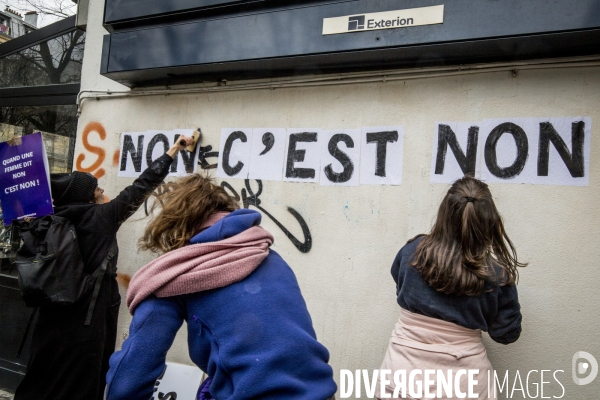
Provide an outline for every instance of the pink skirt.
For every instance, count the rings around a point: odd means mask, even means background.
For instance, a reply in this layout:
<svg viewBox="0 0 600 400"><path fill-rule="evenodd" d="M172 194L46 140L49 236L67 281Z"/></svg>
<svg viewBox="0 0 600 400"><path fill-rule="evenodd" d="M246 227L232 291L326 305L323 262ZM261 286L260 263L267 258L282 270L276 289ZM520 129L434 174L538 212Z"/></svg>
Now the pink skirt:
<svg viewBox="0 0 600 400"><path fill-rule="evenodd" d="M396 385L394 381L394 371L405 371L404 383L406 398L413 399L431 398L426 396L425 387L427 383L429 394L433 394L435 399L458 399L457 394L465 394L468 399L469 387L478 399L495 399L493 387L493 371L482 340L481 330L469 329L450 322L428 317L401 309L400 317L392 332L389 344L380 371L375 394L377 398L381 398L381 370L391 370L386 379L384 392L391 398L402 398L402 390L398 390L397 396L393 396ZM409 391L409 376L413 370L419 370L414 372L414 381L420 381L421 393L419 393L419 383L413 384L413 398ZM402 375L398 374L398 381L402 386ZM425 376L426 370L430 370L429 375ZM490 386L488 394L488 378ZM451 388L447 385L451 381Z"/></svg>

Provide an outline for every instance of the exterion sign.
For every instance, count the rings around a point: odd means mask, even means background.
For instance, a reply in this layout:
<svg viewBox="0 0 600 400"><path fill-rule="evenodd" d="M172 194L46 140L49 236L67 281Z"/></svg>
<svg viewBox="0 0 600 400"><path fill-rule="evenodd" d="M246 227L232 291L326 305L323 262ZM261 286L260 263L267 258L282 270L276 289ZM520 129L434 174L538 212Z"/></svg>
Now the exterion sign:
<svg viewBox="0 0 600 400"><path fill-rule="evenodd" d="M344 33L386 29L403 28L413 26L439 24L443 23L444 5L425 7L365 14L357 14L339 17L327 18L323 19L323 35L339 34Z"/></svg>

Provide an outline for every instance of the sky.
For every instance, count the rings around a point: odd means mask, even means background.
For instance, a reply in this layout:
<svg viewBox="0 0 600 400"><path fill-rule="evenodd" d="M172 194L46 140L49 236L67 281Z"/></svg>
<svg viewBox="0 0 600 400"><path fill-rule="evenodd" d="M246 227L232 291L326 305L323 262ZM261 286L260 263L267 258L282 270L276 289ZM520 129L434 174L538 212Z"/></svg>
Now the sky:
<svg viewBox="0 0 600 400"><path fill-rule="evenodd" d="M55 9L57 9L59 4L61 4L67 8L66 12L71 15L76 12L76 4L71 1L73 0L0 0L0 6L2 10L5 10L7 5L13 10L24 16L25 13L29 11L38 11L38 28L48 25L63 18L43 13L36 9L32 4L37 4Z"/></svg>

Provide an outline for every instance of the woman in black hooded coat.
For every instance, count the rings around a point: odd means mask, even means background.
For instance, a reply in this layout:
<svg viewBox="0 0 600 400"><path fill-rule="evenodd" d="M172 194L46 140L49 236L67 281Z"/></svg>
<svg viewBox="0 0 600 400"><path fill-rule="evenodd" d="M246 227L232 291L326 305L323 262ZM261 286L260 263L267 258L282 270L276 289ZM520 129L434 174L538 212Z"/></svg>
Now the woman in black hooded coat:
<svg viewBox="0 0 600 400"><path fill-rule="evenodd" d="M115 348L119 308L121 300L116 279L116 267L119 248L115 246L115 254L108 264L93 311L90 325L84 325L91 299L91 294L72 305L40 309L33 329L31 345L31 355L25 376L16 391L14 400L102 400L104 396L105 378L108 368L108 361ZM69 219L75 226L86 273L92 274L106 258L122 223L136 211L145 199L165 178L176 154L186 147L179 142L193 143L193 138L182 137L162 156L157 159L130 185L111 201L104 202L104 190L98 187L97 179L90 174L75 171L71 174L59 174L50 176L56 215Z"/></svg>

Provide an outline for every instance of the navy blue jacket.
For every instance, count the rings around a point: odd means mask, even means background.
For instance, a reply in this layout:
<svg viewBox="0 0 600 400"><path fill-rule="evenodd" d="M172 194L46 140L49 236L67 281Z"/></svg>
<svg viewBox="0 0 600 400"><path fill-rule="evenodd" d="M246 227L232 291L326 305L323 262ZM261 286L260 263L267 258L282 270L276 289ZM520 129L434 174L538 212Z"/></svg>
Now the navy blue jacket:
<svg viewBox="0 0 600 400"><path fill-rule="evenodd" d="M121 349L111 357L107 383L107 400L149 400L152 396L154 383L164 369L166 355L183 321L187 322L189 354L193 362L213 379L209 392L218 400L269 399L326 400L337 391L332 369L328 364L329 354L326 348L317 341L310 316L293 271L277 253L270 249L269 255L253 273L241 281L222 288L166 298L150 297L143 301L135 310L128 337ZM213 242L235 235L260 222L259 212L243 209L234 212L192 238L193 243Z"/></svg>
<svg viewBox="0 0 600 400"><path fill-rule="evenodd" d="M519 305L516 285L499 286L498 284L486 283L484 292L479 296L451 295L438 292L424 281L419 272L410 265L414 257L417 246L424 238L420 237L406 244L398 253L392 265L391 273L396 283L397 302L403 308L411 312L455 323L466 328L486 330L494 341L505 344L512 343L520 337L522 318Z"/></svg>

